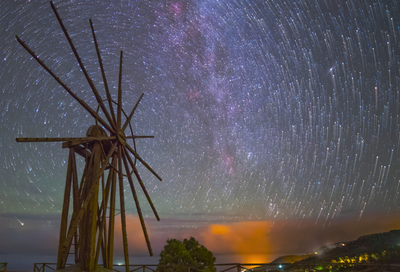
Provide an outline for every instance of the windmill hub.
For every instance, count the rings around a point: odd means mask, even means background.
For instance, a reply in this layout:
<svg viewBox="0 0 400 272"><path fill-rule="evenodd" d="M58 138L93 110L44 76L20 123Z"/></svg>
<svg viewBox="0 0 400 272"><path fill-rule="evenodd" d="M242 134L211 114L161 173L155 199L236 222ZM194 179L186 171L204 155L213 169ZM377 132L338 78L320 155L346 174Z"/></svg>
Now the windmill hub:
<svg viewBox="0 0 400 272"><path fill-rule="evenodd" d="M105 131L101 126L97 125L91 125L87 131L86 136L89 137L94 137L98 138L103 137L107 137L107 133Z"/></svg>
<svg viewBox="0 0 400 272"><path fill-rule="evenodd" d="M126 142L126 136L124 132L122 131L124 130L119 130L118 133L117 137L119 142L122 144L125 144Z"/></svg>
<svg viewBox="0 0 400 272"><path fill-rule="evenodd" d="M87 137L93 137L97 138L106 137L108 136L104 129L101 126L97 125L93 125L91 126L90 126L86 134ZM101 142L103 142L103 149L106 151L104 152L108 152L111 146L110 142L106 140ZM92 151L93 151L94 143L95 142L89 142L88 145L89 150Z"/></svg>

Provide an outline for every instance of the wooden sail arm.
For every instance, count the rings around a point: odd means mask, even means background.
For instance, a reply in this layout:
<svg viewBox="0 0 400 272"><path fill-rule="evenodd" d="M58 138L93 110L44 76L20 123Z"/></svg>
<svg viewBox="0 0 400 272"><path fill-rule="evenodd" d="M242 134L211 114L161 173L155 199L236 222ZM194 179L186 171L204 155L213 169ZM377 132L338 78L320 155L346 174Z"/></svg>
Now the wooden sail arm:
<svg viewBox="0 0 400 272"><path fill-rule="evenodd" d="M92 21L90 20L92 19L89 20L92 32L94 42L98 58L100 68L102 76L108 102L112 118L114 124L116 124L116 120L115 113L113 108L111 95L109 89L104 69L102 60L95 33Z"/></svg>
<svg viewBox="0 0 400 272"><path fill-rule="evenodd" d="M94 95L98 103L102 109L108 121L114 129L116 129L115 124L111 118L108 111L105 106L100 95L99 94L92 80L89 76L86 70L76 49L58 13L52 1L50 3L52 8L61 27L66 37L75 56L84 75L87 80L88 83L91 88Z"/></svg>
<svg viewBox="0 0 400 272"><path fill-rule="evenodd" d="M142 93L142 94L135 105L129 116L126 120L122 128L122 131L125 131L126 128L130 122L135 111L139 104L141 100L144 95L144 93Z"/></svg>
<svg viewBox="0 0 400 272"><path fill-rule="evenodd" d="M65 83L61 81L61 79L56 76L44 63L18 36L16 36L17 41L21 44L40 65L58 82L75 100L97 120L111 133L115 133L115 130L111 127L89 106L67 87Z"/></svg>
<svg viewBox="0 0 400 272"><path fill-rule="evenodd" d="M125 145L126 148L130 151L132 155L134 155L136 159L140 161L149 171L161 181L162 181L162 178L147 164L129 145Z"/></svg>
<svg viewBox="0 0 400 272"><path fill-rule="evenodd" d="M111 137L59 137L53 138L49 137L37 138L16 138L16 142L68 142L77 141L81 142L79 144L88 142L96 140L100 141L105 140L113 140L117 137L113 136Z"/></svg>
<svg viewBox="0 0 400 272"><path fill-rule="evenodd" d="M131 175L127 175L129 183L134 199L135 204L139 217L142 228L146 242L147 246L150 256L153 256L153 254L149 238L145 224L143 216L139 202L133 182ZM122 149L122 157L126 172L126 174L130 172L128 163L126 158L127 154L125 149Z"/></svg>
<svg viewBox="0 0 400 272"><path fill-rule="evenodd" d="M131 167L146 197L150 205L157 220L160 221L159 215L158 214L156 210L148 192L144 185L142 180L138 172L134 163L131 158L128 154L126 154L126 158L127 158Z"/></svg>
<svg viewBox="0 0 400 272"><path fill-rule="evenodd" d="M121 49L120 54L120 64L119 69L118 88L118 97L117 116L117 127L120 128L121 128L121 122L122 104L122 86L121 88L122 80L122 64L123 56L123 52Z"/></svg>

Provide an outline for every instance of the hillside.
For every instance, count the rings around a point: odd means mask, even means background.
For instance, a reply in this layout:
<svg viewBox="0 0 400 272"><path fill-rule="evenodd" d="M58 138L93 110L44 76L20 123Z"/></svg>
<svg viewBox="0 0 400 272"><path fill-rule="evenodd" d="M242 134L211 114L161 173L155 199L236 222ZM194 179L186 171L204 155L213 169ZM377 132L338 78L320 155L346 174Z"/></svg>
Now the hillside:
<svg viewBox="0 0 400 272"><path fill-rule="evenodd" d="M385 233L380 233L362 236L354 241L344 242L339 246L334 247L324 253L302 260L302 262L311 261L333 262L335 261L341 263L350 261L347 259L356 259L350 262L361 262L365 261L372 262L380 261L382 262L399 263L398 257L400 253L400 230L392 230Z"/></svg>
<svg viewBox="0 0 400 272"><path fill-rule="evenodd" d="M282 256L276 259L269 264L293 263L307 258L311 256L310 254L306 254L304 255L288 255Z"/></svg>
<svg viewBox="0 0 400 272"><path fill-rule="evenodd" d="M362 236L353 241L343 242L329 245L316 250L314 255L299 255L298 258L304 256L304 258L293 263L285 267L284 271L304 271L308 269L311 271L315 270L324 271L373 271L400 271L400 230L392 230L385 233L380 233ZM277 263L281 261L291 260L290 256L282 256L272 263Z"/></svg>

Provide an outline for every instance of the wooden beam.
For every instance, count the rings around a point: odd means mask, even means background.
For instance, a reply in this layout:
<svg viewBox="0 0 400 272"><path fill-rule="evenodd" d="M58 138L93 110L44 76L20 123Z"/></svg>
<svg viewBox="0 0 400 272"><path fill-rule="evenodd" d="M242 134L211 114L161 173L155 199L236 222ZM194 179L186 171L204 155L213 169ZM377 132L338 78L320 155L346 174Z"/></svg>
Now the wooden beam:
<svg viewBox="0 0 400 272"><path fill-rule="evenodd" d="M162 181L161 177L142 159L129 145L125 145L125 146L136 158L137 159L155 176L161 181Z"/></svg>
<svg viewBox="0 0 400 272"><path fill-rule="evenodd" d="M118 159L118 168L119 186L120 200L121 218L122 236L123 240L124 256L125 264L125 268L126 272L129 272L129 259L128 246L126 228L125 208L124 193L123 179L122 164L122 154L121 145L119 146Z"/></svg>
<svg viewBox="0 0 400 272"><path fill-rule="evenodd" d="M146 189L140 176L135 165L132 160L128 154L126 154L126 157L128 160L138 181L149 203L157 220L160 221L160 219L156 210L148 193L147 189Z"/></svg>
<svg viewBox="0 0 400 272"><path fill-rule="evenodd" d="M120 65L119 70L118 89L118 99L117 118L117 128L120 129L121 127L121 122L122 104L122 86L121 88L122 80L122 66L123 52L121 49L120 56Z"/></svg>
<svg viewBox="0 0 400 272"><path fill-rule="evenodd" d="M116 120L115 113L113 108L111 95L109 89L104 69L100 52L95 34L94 28L91 19L89 19L93 38L97 54L100 68L106 93L106 95L110 110L112 118L114 125L113 127L116 129Z"/></svg>
<svg viewBox="0 0 400 272"><path fill-rule="evenodd" d="M92 185L85 197L85 198L78 212L74 212L72 215L69 226L68 231L63 243L59 245L59 255L62 254L61 261L61 267L65 267L68 256L69 251L71 244L72 239L76 234L77 228L83 217L87 207L91 199L91 198L95 191L95 186ZM81 234L80 240L84 243L84 233ZM91 164L93 160L92 156L88 164ZM86 168L85 170L89 167L84 167ZM87 170L85 173L86 174Z"/></svg>
<svg viewBox="0 0 400 272"><path fill-rule="evenodd" d="M71 240L75 233L78 226L82 219L91 199L95 193L96 191L96 183L92 183L88 192L84 197L84 200L80 209L78 213L73 213L70 223L70 224L67 236L62 247L64 251L71 242ZM113 155L118 142L115 142L113 146L111 148L107 156L106 161L109 161L110 157ZM107 164L104 164L100 170L97 179L102 175L105 169ZM88 172L89 169L86 168L85 175L86 177L90 175ZM93 156L91 156L91 160L87 163L92 164ZM68 255L68 252L62 251L65 253L64 254ZM83 196L82 189L81 191L81 195ZM100 153L101 155L101 150Z"/></svg>
<svg viewBox="0 0 400 272"><path fill-rule="evenodd" d="M104 184L104 174L102 177L102 196L101 209L102 213L99 215L99 219L101 216L101 231L99 231L99 235L101 235L101 239L100 236L98 240L98 245L100 244L100 249L99 247L97 248L101 250L102 253L103 267L107 268L108 267L107 260L107 246L106 248L108 238L107 237L107 230L106 217L108 202L110 187L110 170L107 179L106 184ZM98 263L98 254L96 258L96 263Z"/></svg>
<svg viewBox="0 0 400 272"><path fill-rule="evenodd" d="M91 157L92 153L90 151L83 147L78 145L79 146L74 146L75 152L80 155L86 160Z"/></svg>
<svg viewBox="0 0 400 272"><path fill-rule="evenodd" d="M31 55L55 80L77 101L81 106L91 114L94 119L99 121L110 133L114 133L115 132L101 117L82 100L66 86L67 85L60 80L44 63L25 43L25 42L21 40L18 36L16 36L17 40Z"/></svg>
<svg viewBox="0 0 400 272"><path fill-rule="evenodd" d="M113 261L114 238L115 214L115 209L116 187L116 176L117 158L117 154L113 154L113 159L111 163L112 167L111 166L109 176L111 176L111 182L110 203L109 221L108 236L108 245L107 243L108 257L107 263L108 265L107 269L112 269Z"/></svg>
<svg viewBox="0 0 400 272"><path fill-rule="evenodd" d="M62 144L62 148L70 147L87 143L95 141L109 141L114 140L117 138L114 136L110 136L112 137L91 137L79 138L67 141Z"/></svg>
<svg viewBox="0 0 400 272"><path fill-rule="evenodd" d="M90 255L88 257L89 271L95 271L97 263L95 263L96 257L96 234L98 223L97 225L98 217L98 203L99 185L101 177L105 171L101 171L102 149L100 142L94 142L93 152L94 159L93 162L93 183L96 184L95 188L95 192L91 198L90 209L88 209L88 213L89 219L87 231L89 231L88 236L90 242L90 246L88 244L88 251L90 247ZM103 165L104 169L107 166Z"/></svg>
<svg viewBox="0 0 400 272"><path fill-rule="evenodd" d="M70 46L75 56L84 75L88 83L91 88L94 95L97 101L106 117L108 121L112 126L114 131L116 130L115 125L109 114L109 113L104 104L101 97L98 92L92 80L88 74L75 47L63 23L61 18L58 13L52 1L50 3L53 10L59 23Z"/></svg>
<svg viewBox="0 0 400 272"><path fill-rule="evenodd" d="M79 210L80 204L80 197L78 183L77 170L76 166L75 149L73 148L74 152L72 156L72 173L73 173L72 177L73 207L73 212L77 212ZM74 258L76 264L79 260L79 252L80 248L79 241L78 229L75 233L74 238L74 250L75 254Z"/></svg>
<svg viewBox="0 0 400 272"><path fill-rule="evenodd" d="M126 153L124 149L122 149L122 156L129 183L134 199L136 207L140 220L143 232L146 242L150 256L153 256L153 254L150 242L145 224L142 213L138 198L135 190L131 175L129 174L130 172L128 163L126 157Z"/></svg>
<svg viewBox="0 0 400 272"><path fill-rule="evenodd" d="M74 152L71 148L69 151L69 155L66 180L64 194L64 198L62 212L60 231L59 241L59 245L57 263L57 270L65 268L66 259L64 261L64 257L62 245L64 244L66 237L67 228L68 222L68 217L69 205L70 201L72 174L73 168L72 166L73 162L72 157Z"/></svg>
<svg viewBox="0 0 400 272"><path fill-rule="evenodd" d="M141 100L144 95L144 93L142 93L140 97L134 107L129 116L126 120L122 128L122 131L125 131L126 128L130 122L133 115Z"/></svg>

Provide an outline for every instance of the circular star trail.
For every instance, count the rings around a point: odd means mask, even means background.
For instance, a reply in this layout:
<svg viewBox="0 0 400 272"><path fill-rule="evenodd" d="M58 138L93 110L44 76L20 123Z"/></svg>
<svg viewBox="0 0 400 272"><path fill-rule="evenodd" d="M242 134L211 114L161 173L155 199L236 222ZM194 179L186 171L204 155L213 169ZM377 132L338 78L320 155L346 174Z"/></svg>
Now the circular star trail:
<svg viewBox="0 0 400 272"><path fill-rule="evenodd" d="M339 217L359 218L368 213L390 214L399 211L400 108L400 11L397 1L326 0L268 1L186 0L118 1L59 1L55 4L90 75L105 99L95 48L90 33L89 17L93 21L113 99L117 96L119 50L124 50L123 77L123 108L129 113L141 93L146 93L132 120L134 134L155 135L155 139L137 139L137 151L164 180L160 183L144 167L138 166L146 186L161 217L177 217L207 220L251 220L310 219L327 223ZM0 74L1 94L0 153L3 157L0 172L0 212L44 214L60 212L66 172L67 151L56 143L15 143L15 137L82 137L95 121L19 45L14 37L18 35L67 85L93 108L98 106L47 1L10 1L0 7L1 59ZM133 199L127 197L128 211L134 212ZM150 214L150 207L144 206L144 212Z"/></svg>

